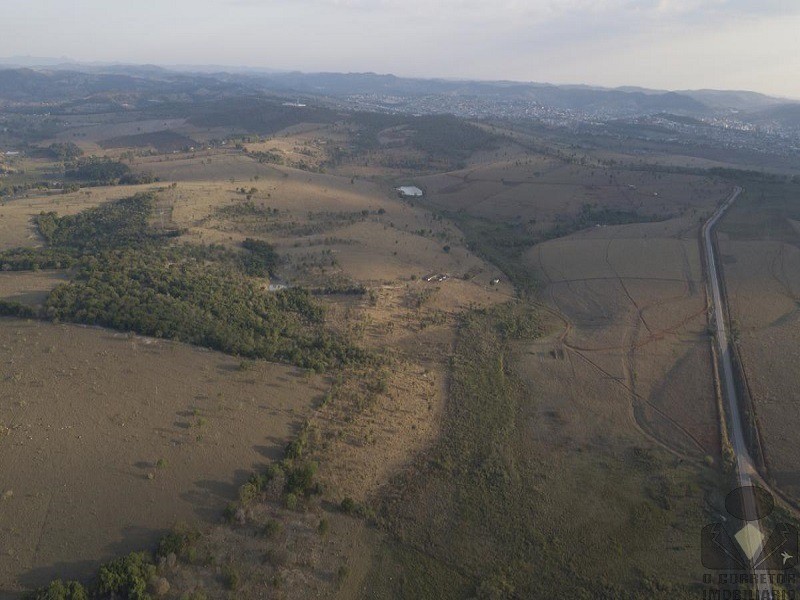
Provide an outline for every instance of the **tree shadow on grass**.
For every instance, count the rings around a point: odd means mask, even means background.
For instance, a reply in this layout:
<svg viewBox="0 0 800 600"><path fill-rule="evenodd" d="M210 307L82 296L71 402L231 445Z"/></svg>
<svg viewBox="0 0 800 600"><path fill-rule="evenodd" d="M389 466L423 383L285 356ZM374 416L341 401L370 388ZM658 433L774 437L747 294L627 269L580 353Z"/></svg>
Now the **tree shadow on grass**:
<svg viewBox="0 0 800 600"><path fill-rule="evenodd" d="M20 575L18 579L21 585L28 589L33 589L48 585L53 579L72 580L77 580L87 584L96 574L102 564L136 551L151 551L155 549L159 541L169 530L135 526L127 526L119 532L117 541L110 543L103 548L100 558L95 560L86 559L71 561L62 561L32 569ZM0 590L0 599L21 597L18 593L4 590Z"/></svg>
<svg viewBox="0 0 800 600"><path fill-rule="evenodd" d="M223 509L228 503L237 499L239 489L248 479L253 472L249 470L239 469L234 474L232 481L206 480L201 480L194 482L194 489L180 494L180 499L191 504L194 512L198 517L206 521L213 522L219 521Z"/></svg>
<svg viewBox="0 0 800 600"><path fill-rule="evenodd" d="M283 458L285 441L281 438L269 437L267 439L270 445L254 445L253 448L259 455L267 459L268 463L278 462Z"/></svg>
<svg viewBox="0 0 800 600"><path fill-rule="evenodd" d="M88 581L94 574L99 565L99 561L85 560L65 561L57 562L50 565L36 567L18 576L18 582L27 589L33 589L47 585L54 579ZM13 593L0 590L0 598L13 598L21 596L7 595Z"/></svg>

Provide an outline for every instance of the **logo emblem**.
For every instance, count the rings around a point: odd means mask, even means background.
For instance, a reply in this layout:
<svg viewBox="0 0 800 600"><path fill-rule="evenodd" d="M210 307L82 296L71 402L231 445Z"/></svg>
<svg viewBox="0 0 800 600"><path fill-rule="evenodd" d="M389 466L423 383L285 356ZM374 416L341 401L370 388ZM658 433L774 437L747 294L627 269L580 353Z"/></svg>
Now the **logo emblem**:
<svg viewBox="0 0 800 600"><path fill-rule="evenodd" d="M704 567L714 570L743 570L782 571L795 567L798 563L798 530L785 522L770 526L767 521L774 508L774 500L769 492L758 486L745 486L734 489L726 498L725 504L727 512L733 517L724 523L713 523L704 527L701 536L701 557Z"/></svg>

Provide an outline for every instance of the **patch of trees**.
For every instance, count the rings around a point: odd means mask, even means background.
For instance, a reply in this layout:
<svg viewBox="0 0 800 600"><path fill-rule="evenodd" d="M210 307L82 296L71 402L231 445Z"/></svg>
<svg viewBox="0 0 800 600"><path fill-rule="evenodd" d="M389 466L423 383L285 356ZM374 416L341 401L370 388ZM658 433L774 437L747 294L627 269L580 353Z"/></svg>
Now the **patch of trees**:
<svg viewBox="0 0 800 600"><path fill-rule="evenodd" d="M431 156L454 161L464 161L476 151L491 148L497 137L455 116L447 115L431 115L416 118L412 125L415 131L412 140L415 147Z"/></svg>
<svg viewBox="0 0 800 600"><path fill-rule="evenodd" d="M271 134L290 126L305 122L324 123L333 123L340 118L339 112L333 110L311 106L300 107L288 106L271 101L257 98L237 97L216 101L204 106L193 107L195 114L189 120L192 124L202 127L231 127L259 134Z"/></svg>
<svg viewBox="0 0 800 600"><path fill-rule="evenodd" d="M51 248L18 248L0 253L0 271L37 271L43 269L60 269L73 267L77 260L73 252Z"/></svg>
<svg viewBox="0 0 800 600"><path fill-rule="evenodd" d="M596 208L586 203L575 217L565 222L555 224L546 234L547 238L560 237L590 227L600 225L619 225L635 223L645 223L666 220L669 216L642 215L635 211L609 208Z"/></svg>
<svg viewBox="0 0 800 600"><path fill-rule="evenodd" d="M121 136L101 141L100 144L103 148L132 148L153 147L159 152L187 151L199 145L195 140L186 136L170 130L164 130L153 132Z"/></svg>
<svg viewBox="0 0 800 600"><path fill-rule="evenodd" d="M153 183L159 181L159 178L152 175L152 173L146 172L130 172L120 178L119 183L121 185L140 185Z"/></svg>
<svg viewBox="0 0 800 600"><path fill-rule="evenodd" d="M38 315L38 311L32 307L15 301L9 301L0 299L0 316L12 316L20 318L36 318Z"/></svg>
<svg viewBox="0 0 800 600"><path fill-rule="evenodd" d="M720 167L713 167L707 170L707 174L727 179L756 181L763 182L771 182L780 183L786 181L790 181L791 177L780 174L770 173L762 171L740 169Z"/></svg>
<svg viewBox="0 0 800 600"><path fill-rule="evenodd" d="M241 356L286 362L321 371L338 364L361 359L365 355L325 330L322 309L314 303L306 291L294 288L270 294L257 290L247 278L223 265L187 258L173 263L177 253L142 252L138 248L112 251L85 261L76 279L53 290L44 304L43 314L52 320L81 322L186 342Z"/></svg>
<svg viewBox="0 0 800 600"><path fill-rule="evenodd" d="M70 581L54 580L49 585L26 596L27 600L89 600L89 595L85 587L80 583L76 581Z"/></svg>
<svg viewBox="0 0 800 600"><path fill-rule="evenodd" d="M260 163L275 164L282 165L286 162L284 156L278 151L255 151L248 154Z"/></svg>
<svg viewBox="0 0 800 600"><path fill-rule="evenodd" d="M492 148L496 142L497 136L478 127L463 119L450 115L428 115L413 117L372 113L355 113L352 118L362 128L355 140L357 150L363 152L379 149L378 135L380 131L392 127L407 126L412 132L409 138L410 145L428 156L428 162L422 162L412 159L383 159L387 166L415 169L427 168L431 160L440 160L456 166L477 151Z"/></svg>
<svg viewBox="0 0 800 600"><path fill-rule="evenodd" d="M152 554L148 552L134 552L112 561L101 566L93 582L87 586L75 581L64 582L57 579L48 585L26 596L27 600L75 600L104 599L151 600L154 596L163 595L158 591L159 574L160 570L156 563ZM166 559L168 552L175 544L170 542L177 535L173 533L163 539L155 558ZM185 544L192 544L195 540L191 539ZM166 547L162 547L166 541Z"/></svg>
<svg viewBox="0 0 800 600"><path fill-rule="evenodd" d="M324 173L325 171L324 167L320 165L316 165L309 163L304 160L294 161L287 160L285 156L276 151L254 151L247 154L260 163L283 165L290 167L306 171ZM300 153L307 154L301 150Z"/></svg>
<svg viewBox="0 0 800 600"><path fill-rule="evenodd" d="M158 179L148 173L138 173L132 172L129 166L119 161L115 161L107 158L90 157L86 159L81 159L67 166L65 170L65 180L78 181L92 186L113 185L131 185L152 183Z"/></svg>
<svg viewBox="0 0 800 600"><path fill-rule="evenodd" d="M50 145L48 148L49 153L52 157L61 162L68 162L76 160L83 155L83 151L73 142L58 142Z"/></svg>
<svg viewBox="0 0 800 600"><path fill-rule="evenodd" d="M4 184L0 183L0 197L17 195L25 193L31 190L48 190L52 188L51 182L47 181L38 180L12 184Z"/></svg>
<svg viewBox="0 0 800 600"><path fill-rule="evenodd" d="M149 553L143 552L134 552L125 557L117 559L101 567L98 576L96 586L100 596L120 597L132 600L148 600L152 597L148 592L148 582L157 572L156 568Z"/></svg>
<svg viewBox="0 0 800 600"><path fill-rule="evenodd" d="M90 158L80 160L68 166L64 173L67 180L72 180L88 182L97 185L109 185L119 183L120 179L130 173L130 167L120 162L105 158L90 157Z"/></svg>
<svg viewBox="0 0 800 600"><path fill-rule="evenodd" d="M41 213L35 219L38 230L49 246L67 251L92 252L142 244L153 237L148 221L154 205L154 196L150 194L138 194L132 197L104 204L77 214L60 217L54 212Z"/></svg>
<svg viewBox="0 0 800 600"><path fill-rule="evenodd" d="M248 275L259 277L266 277L272 275L274 270L278 263L279 257L272 245L264 241L251 238L247 238L242 242L242 246L249 252L242 254L240 259L243 271Z"/></svg>
<svg viewBox="0 0 800 600"><path fill-rule="evenodd" d="M246 224L248 232L259 233L276 232L284 236L304 237L322 233L329 230L357 223L364 220L372 214L376 215L385 214L385 212L364 210L360 211L324 211L314 212L310 211L306 214L307 220L287 220L291 214L287 211L283 213L278 209L257 205L251 199L218 208L214 213L226 220L240 224ZM325 243L333 243L331 239Z"/></svg>
<svg viewBox="0 0 800 600"><path fill-rule="evenodd" d="M25 265L56 266L56 259L75 268L75 278L51 291L40 311L10 302L0 305L0 314L93 324L191 343L246 357L281 361L321 371L337 365L367 361L367 354L325 328L323 310L304 289L293 288L267 294L254 286L249 274L268 275L279 258L269 243L247 238L240 253L217 246L175 245L149 226L154 201L153 194L140 194L63 218L48 212L37 217L37 224L48 245L44 249L18 250L0 253L0 264L10 264L21 270Z"/></svg>
<svg viewBox="0 0 800 600"><path fill-rule="evenodd" d="M60 269L73 267L86 255L128 246L140 246L159 237L149 228L148 221L154 202L153 194L138 194L132 197L109 203L72 215L60 217L54 212L40 213L34 220L40 234L47 244L45 248L18 248L0 252L0 269L7 271L27 271L43 269Z"/></svg>

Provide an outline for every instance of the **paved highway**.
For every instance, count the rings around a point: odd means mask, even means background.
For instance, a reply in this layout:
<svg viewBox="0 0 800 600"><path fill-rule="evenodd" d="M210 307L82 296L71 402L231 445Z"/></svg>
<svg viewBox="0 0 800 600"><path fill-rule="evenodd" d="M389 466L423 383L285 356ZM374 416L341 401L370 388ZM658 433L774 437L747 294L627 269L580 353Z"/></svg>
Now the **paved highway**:
<svg viewBox="0 0 800 600"><path fill-rule="evenodd" d="M742 191L738 186L728 199L711 217L703 226L703 239L706 262L708 266L709 284L712 297L712 321L715 326L718 356L719 356L722 393L725 401L731 427L729 434L731 443L736 456L737 478L741 486L751 485L751 476L756 473L745 442L734 379L722 297L720 289L721 284L713 244L713 228Z"/></svg>
<svg viewBox="0 0 800 600"><path fill-rule="evenodd" d="M728 413L729 429L729 436L736 460L736 474L738 485L744 487L753 485L753 478L758 475L746 445L733 374L733 369L720 288L722 284L714 251L713 236L713 228L743 190L737 186L731 195L723 205L719 207L703 226L702 235L705 257L708 268L709 286L712 298L712 321L715 327L715 334L720 367L721 389ZM769 582L757 584L758 597L771 598L773 593ZM745 498L745 503L754 506L755 498ZM758 522L752 523L758 527Z"/></svg>

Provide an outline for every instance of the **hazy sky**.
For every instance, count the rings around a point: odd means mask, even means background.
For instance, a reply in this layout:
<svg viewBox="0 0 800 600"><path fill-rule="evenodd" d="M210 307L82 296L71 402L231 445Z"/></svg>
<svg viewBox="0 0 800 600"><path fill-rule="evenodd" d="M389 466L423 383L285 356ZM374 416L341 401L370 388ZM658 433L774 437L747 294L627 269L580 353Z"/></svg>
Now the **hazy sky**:
<svg viewBox="0 0 800 600"><path fill-rule="evenodd" d="M642 86L673 89L694 88L748 89L800 98L800 0L136 0L0 0L0 56L24 55L66 57L78 60L166 64L215 64L252 66L309 71L370 71L408 76L447 77Z"/></svg>

